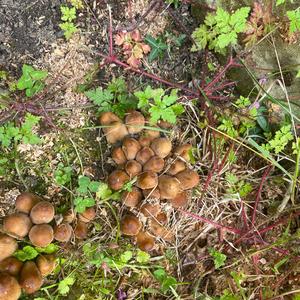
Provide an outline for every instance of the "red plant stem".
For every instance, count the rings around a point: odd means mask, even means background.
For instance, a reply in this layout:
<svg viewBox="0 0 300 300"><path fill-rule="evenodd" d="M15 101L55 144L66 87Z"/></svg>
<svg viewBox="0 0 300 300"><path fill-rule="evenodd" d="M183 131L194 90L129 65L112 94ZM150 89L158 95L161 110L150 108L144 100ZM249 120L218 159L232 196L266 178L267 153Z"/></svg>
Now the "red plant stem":
<svg viewBox="0 0 300 300"><path fill-rule="evenodd" d="M218 168L218 175L220 175L220 173L224 166L227 160L230 153L233 148L234 144L233 146L233 143L232 143L227 151L224 156L221 162L221 163Z"/></svg>
<svg viewBox="0 0 300 300"><path fill-rule="evenodd" d="M240 67L240 64L235 63L233 58L234 57L230 56L229 60L226 65L216 76L203 90L206 92L209 92L213 85L215 85L227 71L229 69L232 67L237 66L235 67Z"/></svg>
<svg viewBox="0 0 300 300"><path fill-rule="evenodd" d="M112 57L113 57L113 39L112 26L112 22L111 9L109 6L109 56Z"/></svg>
<svg viewBox="0 0 300 300"><path fill-rule="evenodd" d="M264 172L260 183L259 188L256 195L255 204L254 204L252 216L251 221L251 227L254 227L256 216L257 208L259 203L262 190L263 186L264 183L271 170L271 166L269 166Z"/></svg>
<svg viewBox="0 0 300 300"><path fill-rule="evenodd" d="M216 87L211 89L209 92L210 93L212 93L216 91L224 89L224 88L232 86L236 84L236 82L227 82L225 83L224 83Z"/></svg>
<svg viewBox="0 0 300 300"><path fill-rule="evenodd" d="M248 225L247 216L245 210L245 208L243 200L241 198L241 208L243 221L245 229L247 230L249 229Z"/></svg>
<svg viewBox="0 0 300 300"><path fill-rule="evenodd" d="M230 232L236 234L241 234L241 231L238 229L226 226L213 221L195 214L184 210L180 208L177 209L184 214L189 216L202 222L207 223L215 227L216 228L222 229L222 230Z"/></svg>
<svg viewBox="0 0 300 300"><path fill-rule="evenodd" d="M155 75L132 67L129 65L119 60L117 57L113 56L112 57L104 55L100 53L98 54L106 60L106 63L114 63L132 71L136 73L140 74L144 76L155 80L165 84L174 88L177 88L182 90L196 97L197 97L200 95L194 91L187 88L179 84L170 82Z"/></svg>
<svg viewBox="0 0 300 300"><path fill-rule="evenodd" d="M258 233L261 235L271 230L279 225L285 224L286 223L290 221L290 219L293 219L299 216L300 216L300 211L299 211L295 213L290 216L290 218L284 217L279 220L276 222L268 226L263 228L263 229L258 230Z"/></svg>

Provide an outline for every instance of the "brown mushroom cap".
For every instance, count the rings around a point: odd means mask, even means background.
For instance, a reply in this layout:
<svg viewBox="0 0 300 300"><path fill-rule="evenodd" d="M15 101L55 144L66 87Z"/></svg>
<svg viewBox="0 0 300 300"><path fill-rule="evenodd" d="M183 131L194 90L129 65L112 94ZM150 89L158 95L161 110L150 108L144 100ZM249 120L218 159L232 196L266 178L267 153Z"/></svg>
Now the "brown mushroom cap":
<svg viewBox="0 0 300 300"><path fill-rule="evenodd" d="M151 138L152 140L156 138L159 138L160 136L160 130L151 129L147 129L143 132L143 136L146 137ZM150 124L151 127L154 127L159 129L159 127L157 126L152 125L154 124Z"/></svg>
<svg viewBox="0 0 300 300"><path fill-rule="evenodd" d="M130 178L132 178L139 174L142 170L142 165L138 162L134 160L130 160L126 163L125 168L125 170L127 174L128 174Z"/></svg>
<svg viewBox="0 0 300 300"><path fill-rule="evenodd" d="M87 208L84 212L79 214L79 220L81 220L83 222L87 223L93 221L96 216L96 212L95 207L91 207Z"/></svg>
<svg viewBox="0 0 300 300"><path fill-rule="evenodd" d="M159 120L158 125L160 128L167 129L172 128L174 125L168 122L163 120Z"/></svg>
<svg viewBox="0 0 300 300"><path fill-rule="evenodd" d="M3 230L8 233L21 238L25 237L28 233L32 225L30 218L25 214L23 213L15 213L5 217L3 221Z"/></svg>
<svg viewBox="0 0 300 300"><path fill-rule="evenodd" d="M123 140L122 149L128 161L129 160L134 160L138 152L141 148L141 146L137 140L133 138L127 137Z"/></svg>
<svg viewBox="0 0 300 300"><path fill-rule="evenodd" d="M34 224L40 224L49 223L53 220L55 212L54 207L50 202L46 201L42 201L38 203L31 209L30 216L31 219Z"/></svg>
<svg viewBox="0 0 300 300"><path fill-rule="evenodd" d="M154 204L146 203L142 205L140 210L142 214L146 217L155 217L161 212L161 208L159 204Z"/></svg>
<svg viewBox="0 0 300 300"><path fill-rule="evenodd" d="M178 193L175 198L169 200L171 204L174 208L182 207L186 205L188 203L188 199L187 194L184 190L183 192Z"/></svg>
<svg viewBox="0 0 300 300"><path fill-rule="evenodd" d="M150 227L149 227L151 232L156 236L161 238L167 241L172 241L174 237L173 233L169 230L163 226L159 224L159 222L154 219L151 219L150 222Z"/></svg>
<svg viewBox="0 0 300 300"><path fill-rule="evenodd" d="M166 138L157 138L152 141L151 146L152 150L154 151L156 155L162 158L164 158L169 155L172 149L172 145L171 141Z"/></svg>
<svg viewBox="0 0 300 300"><path fill-rule="evenodd" d="M115 170L109 175L108 179L108 183L109 187L113 190L121 190L125 183L129 181L129 177L124 171L120 170Z"/></svg>
<svg viewBox="0 0 300 300"><path fill-rule="evenodd" d="M140 164L144 165L153 155L154 157L154 153L153 150L149 147L145 146L147 147L144 147L137 153L136 158L136 162L137 160Z"/></svg>
<svg viewBox="0 0 300 300"><path fill-rule="evenodd" d="M37 266L43 278L44 277L45 277L51 273L52 273L56 266L56 259L54 255L39 255L36 261Z"/></svg>
<svg viewBox="0 0 300 300"><path fill-rule="evenodd" d="M164 167L165 164L164 159L158 156L153 156L146 162L143 168L144 171L152 171L156 173L158 173L162 171Z"/></svg>
<svg viewBox="0 0 300 300"><path fill-rule="evenodd" d="M13 276L17 276L19 273L21 269L23 264L21 261L14 257L7 257L7 258L1 261L0 264L0 272L8 273L9 275Z"/></svg>
<svg viewBox="0 0 300 300"><path fill-rule="evenodd" d="M166 213L162 212L160 212L156 217L155 219L161 224L166 224L168 220Z"/></svg>
<svg viewBox="0 0 300 300"><path fill-rule="evenodd" d="M150 198L153 199L151 198L156 199L160 199L160 192L158 188L153 189L153 188L151 189L145 189L143 190L143 194L146 199Z"/></svg>
<svg viewBox="0 0 300 300"><path fill-rule="evenodd" d="M63 221L66 223L72 223L74 220L76 215L75 214L73 210L71 209L69 210L65 213L64 213L63 217Z"/></svg>
<svg viewBox="0 0 300 300"><path fill-rule="evenodd" d="M106 126L109 126L103 129L103 130L105 133L106 139L108 143L113 144L119 141L123 140L123 139L127 134L128 136L128 132L126 127L125 124L124 124L120 122L113 122Z"/></svg>
<svg viewBox="0 0 300 300"><path fill-rule="evenodd" d="M171 175L175 175L180 172L185 170L186 166L184 162L178 159L177 160L173 162L167 172L167 174Z"/></svg>
<svg viewBox="0 0 300 300"><path fill-rule="evenodd" d="M10 256L17 250L18 246L17 241L13 238L7 235L0 233L0 261Z"/></svg>
<svg viewBox="0 0 300 300"><path fill-rule="evenodd" d="M200 180L199 176L195 171L189 170L185 170L175 175L176 178L180 181L181 187L184 190L191 189L198 185Z"/></svg>
<svg viewBox="0 0 300 300"><path fill-rule="evenodd" d="M34 225L31 229L29 233L29 238L32 244L37 247L45 247L49 245L53 240L54 236L54 233L52 227L48 224L37 224L39 225Z"/></svg>
<svg viewBox="0 0 300 300"><path fill-rule="evenodd" d="M76 225L75 230L74 228L75 237L78 239L85 239L87 237L88 233L88 227L87 223L83 222L79 220Z"/></svg>
<svg viewBox="0 0 300 300"><path fill-rule="evenodd" d="M41 274L36 264L32 261L26 261L23 266L22 271L21 269L20 279L19 281L22 288L26 294L32 294L39 290L43 283L43 279Z"/></svg>
<svg viewBox="0 0 300 300"><path fill-rule="evenodd" d="M142 226L142 225L138 218L132 215L126 215L121 221L121 232L125 235L129 236L133 236L137 235L140 230Z"/></svg>
<svg viewBox="0 0 300 300"><path fill-rule="evenodd" d="M100 114L99 119L100 124L106 126L104 125L108 125L114 122L121 122L121 120L118 116L111 112L104 112Z"/></svg>
<svg viewBox="0 0 300 300"><path fill-rule="evenodd" d="M21 295L21 289L19 284L15 278L5 273L0 273L0 300L18 300Z"/></svg>
<svg viewBox="0 0 300 300"><path fill-rule="evenodd" d="M128 207L134 207L138 206L138 205L142 199L142 193L140 189L136 187L132 187L132 190L130 191L125 191L123 192L121 197L122 203Z"/></svg>
<svg viewBox="0 0 300 300"><path fill-rule="evenodd" d="M71 238L73 233L73 229L71 225L67 223L62 223L58 225L54 228L54 239L60 242L68 242Z"/></svg>
<svg viewBox="0 0 300 300"><path fill-rule="evenodd" d="M148 233L143 231L141 231L137 234L136 239L137 246L142 250L145 251L150 251L154 248L155 242L154 238Z"/></svg>
<svg viewBox="0 0 300 300"><path fill-rule="evenodd" d="M151 171L147 171L140 174L137 179L137 186L142 189L151 189L156 187L158 183L158 178L157 174Z"/></svg>
<svg viewBox="0 0 300 300"><path fill-rule="evenodd" d="M121 147L117 147L113 149L112 154L112 158L115 162L117 165L121 165L125 164L127 160L123 151Z"/></svg>
<svg viewBox="0 0 300 300"><path fill-rule="evenodd" d="M145 136L140 136L138 140L138 141L142 147L149 147L153 139L153 138Z"/></svg>
<svg viewBox="0 0 300 300"><path fill-rule="evenodd" d="M145 119L143 115L140 112L136 111L132 111L126 115L125 119L125 123L127 126L128 131L130 134L134 134L138 133L142 131L145 124Z"/></svg>
<svg viewBox="0 0 300 300"><path fill-rule="evenodd" d="M182 145L181 145L177 147L176 148L174 152L174 154L179 156L185 160L186 161L190 161L190 157L189 153L192 148L192 145L190 144L184 144Z"/></svg>
<svg viewBox="0 0 300 300"><path fill-rule="evenodd" d="M17 210L24 213L29 214L34 205L36 205L41 199L40 197L32 193L26 192L24 192L17 196L15 203L16 210Z"/></svg>
<svg viewBox="0 0 300 300"><path fill-rule="evenodd" d="M164 199L171 199L175 197L180 191L180 182L175 178L168 175L163 175L159 177L158 185L160 192L161 198Z"/></svg>

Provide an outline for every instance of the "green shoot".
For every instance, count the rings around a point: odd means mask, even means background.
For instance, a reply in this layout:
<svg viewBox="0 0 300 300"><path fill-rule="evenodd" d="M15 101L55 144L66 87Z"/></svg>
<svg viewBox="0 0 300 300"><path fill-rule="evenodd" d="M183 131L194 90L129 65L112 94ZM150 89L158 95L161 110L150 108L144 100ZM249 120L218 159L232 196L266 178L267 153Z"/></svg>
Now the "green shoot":
<svg viewBox="0 0 300 300"><path fill-rule="evenodd" d="M67 40L71 38L75 32L77 32L78 29L76 27L73 22L76 18L76 7L72 7L70 8L66 6L62 6L60 7L62 15L61 18L61 19L63 22L59 24L59 27L63 30L65 37Z"/></svg>
<svg viewBox="0 0 300 300"><path fill-rule="evenodd" d="M225 260L226 262L227 257L226 255L212 248L209 249L209 254L212 256L214 263L216 269L218 269L223 266L225 265Z"/></svg>
<svg viewBox="0 0 300 300"><path fill-rule="evenodd" d="M31 66L24 64L22 68L22 75L18 81L17 84L17 89L20 90L25 90L25 93L27 97L31 97L42 90L44 88L44 84L43 81L47 78L48 74L48 72L47 71L37 70L35 69Z"/></svg>
<svg viewBox="0 0 300 300"><path fill-rule="evenodd" d="M193 32L192 36L195 41L196 45L193 46L191 50L196 51L204 49L208 46L208 48L224 55L228 46L237 44L238 34L244 32L246 28L246 23L248 15L250 11L250 7L243 7L237 10L232 14L230 14L221 8L219 6L215 14L209 13L206 17L204 23L206 23L201 25Z"/></svg>

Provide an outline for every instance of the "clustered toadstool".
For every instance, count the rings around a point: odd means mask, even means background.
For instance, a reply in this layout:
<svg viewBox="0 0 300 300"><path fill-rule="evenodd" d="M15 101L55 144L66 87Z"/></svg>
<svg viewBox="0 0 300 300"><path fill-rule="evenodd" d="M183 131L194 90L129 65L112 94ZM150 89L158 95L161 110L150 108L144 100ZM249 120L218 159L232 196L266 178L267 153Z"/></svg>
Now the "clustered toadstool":
<svg viewBox="0 0 300 300"><path fill-rule="evenodd" d="M128 209L121 220L121 232L125 235L134 238L138 247L145 251L151 251L155 245L155 238L159 237L167 241L172 241L173 233L165 226L168 222L168 217L162 207L164 203L169 203L172 207L177 208L187 205L191 190L199 184L199 175L194 171L189 169L188 164L190 157L191 144L180 145L174 149L171 140L161 135L160 128L166 128L170 126L165 122L161 122L157 125L151 125L153 129L145 129L146 119L140 111L129 111L125 116L124 122L117 116L110 112L105 112L100 115L99 121L104 128L104 132L108 143L113 144L111 157L117 167L108 177L108 186L115 191L120 191L122 204ZM124 190L124 185L130 181L134 185L128 190ZM120 131L113 130L117 121Z"/></svg>
<svg viewBox="0 0 300 300"><path fill-rule="evenodd" d="M4 217L3 222L3 233L0 233L0 300L15 300L19 298L22 290L27 294L32 294L39 290L43 283L43 278L50 274L55 268L56 264L56 257L53 255L40 255L33 261L22 262L13 256L18 247L17 239L22 241L28 236L30 243L36 247L46 247L54 240L65 243L69 242L74 234L77 239L84 239L87 235L88 223L94 219L96 215L96 211L94 207L87 208L83 213L79 214L76 226L74 230L70 224L74 221L75 217L73 213L67 212L64 216L62 222L52 226L55 214L55 208L51 203L32 193L24 192L17 197L15 203L16 212Z"/></svg>

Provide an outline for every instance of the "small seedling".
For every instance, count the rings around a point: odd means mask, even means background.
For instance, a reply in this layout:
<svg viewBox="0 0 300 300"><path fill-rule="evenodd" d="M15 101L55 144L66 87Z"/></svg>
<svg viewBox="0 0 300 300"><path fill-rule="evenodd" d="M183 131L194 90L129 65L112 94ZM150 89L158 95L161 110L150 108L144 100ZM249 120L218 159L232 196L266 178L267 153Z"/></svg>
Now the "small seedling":
<svg viewBox="0 0 300 300"><path fill-rule="evenodd" d="M76 18L76 9L77 8L73 7L70 8L66 6L62 6L60 7L62 15L60 20L64 21L58 25L62 29L67 40L71 38L74 33L78 30L74 23L74 21Z"/></svg>
<svg viewBox="0 0 300 300"><path fill-rule="evenodd" d="M108 85L106 89L99 88L89 90L84 93L98 108L98 112L102 112L111 111L115 113L120 117L123 118L126 111L137 108L136 107L137 102L134 96L133 98L127 90L126 84L123 78L114 78Z"/></svg>
<svg viewBox="0 0 300 300"><path fill-rule="evenodd" d="M149 62L151 62L158 58L161 59L165 56L166 51L168 48L168 46L162 38L163 37L159 37L155 38L149 35L148 34L145 38L145 42L149 45L151 46L151 51L148 58L149 60Z"/></svg>
<svg viewBox="0 0 300 300"><path fill-rule="evenodd" d="M44 84L43 82L47 77L49 72L35 69L31 66L24 64L22 68L22 75L18 81L17 84L17 89L20 90L25 90L25 93L27 97L31 97L40 91L44 88Z"/></svg>
<svg viewBox="0 0 300 300"><path fill-rule="evenodd" d="M226 262L227 257L226 255L212 248L209 249L209 254L212 256L214 263L216 269L218 269L223 266L225 265L225 260Z"/></svg>
<svg viewBox="0 0 300 300"><path fill-rule="evenodd" d="M75 283L75 279L71 277L66 277L66 278L60 281L58 285L58 293L63 296L67 295L69 293L70 289L71 286Z"/></svg>
<svg viewBox="0 0 300 300"><path fill-rule="evenodd" d="M145 54L149 53L151 49L150 49L149 45L143 43L140 34L139 30L135 30L131 32L122 32L118 33L115 37L115 41L116 45L121 46L123 50L124 54L127 59L127 63L134 68L138 68L141 63L141 59L143 58Z"/></svg>
<svg viewBox="0 0 300 300"><path fill-rule="evenodd" d="M54 177L57 184L61 185L65 185L69 183L71 181L72 173L72 168L69 166L64 166L63 163L59 163L57 166L57 168L54 173Z"/></svg>
<svg viewBox="0 0 300 300"><path fill-rule="evenodd" d="M178 284L177 279L172 276L168 275L164 269L160 268L153 272L153 274L155 278L160 284L160 288L163 293L166 293L170 291L175 291L176 287Z"/></svg>
<svg viewBox="0 0 300 300"><path fill-rule="evenodd" d="M21 125L20 127L15 127L12 123L8 123L0 127L0 145L7 148L10 147L13 142L21 142L25 144L37 144L41 142L41 139L34 133L33 132L33 128L39 123L40 117L31 115L32 114L27 114L24 121Z"/></svg>
<svg viewBox="0 0 300 300"><path fill-rule="evenodd" d="M176 123L176 118L184 112L184 108L182 104L176 103L178 99L177 90L175 89L171 90L170 95L166 95L164 90L160 88L158 89L153 89L149 85L144 91L140 91L133 93L139 100L138 104L138 108L146 112L150 112L150 121L154 123L160 120L164 120L173 124Z"/></svg>
<svg viewBox="0 0 300 300"><path fill-rule="evenodd" d="M201 25L193 32L192 36L196 44L192 47L191 51L196 51L204 49L208 46L208 48L222 54L225 54L226 48L230 45L236 45L238 38L238 34L244 32L246 28L246 23L248 15L250 11L250 7L243 7L237 10L232 14L229 13L222 9L223 8L218 7L215 14L209 13L206 17L204 23L206 23Z"/></svg>
<svg viewBox="0 0 300 300"><path fill-rule="evenodd" d="M251 184L246 182L243 180L239 180L237 176L232 173L228 172L227 172L225 176L226 181L227 181L230 186L231 187L227 189L226 192L230 194L236 194L238 193L242 198L247 196L252 190L253 188Z"/></svg>
<svg viewBox="0 0 300 300"><path fill-rule="evenodd" d="M18 259L23 262L25 261L32 260L42 253L47 254L52 254L58 251L59 247L54 244L50 244L45 248L29 246L24 246L21 250L17 250L14 254L14 256Z"/></svg>
<svg viewBox="0 0 300 300"><path fill-rule="evenodd" d="M294 33L300 30L300 8L297 8L297 9L289 11L287 11L287 16L290 22L290 33Z"/></svg>

